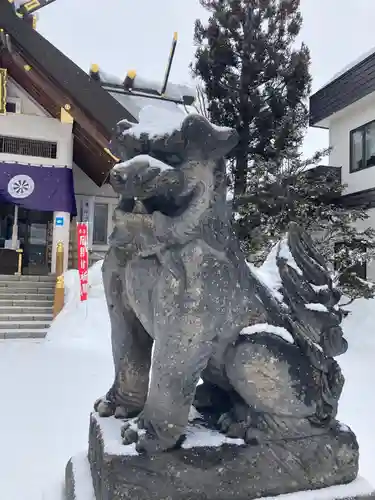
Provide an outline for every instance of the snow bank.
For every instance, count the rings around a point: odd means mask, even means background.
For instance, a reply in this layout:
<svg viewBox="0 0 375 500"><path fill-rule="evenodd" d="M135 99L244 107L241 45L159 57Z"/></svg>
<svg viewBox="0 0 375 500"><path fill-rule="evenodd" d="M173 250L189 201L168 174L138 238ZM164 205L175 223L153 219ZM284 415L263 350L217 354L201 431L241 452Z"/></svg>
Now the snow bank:
<svg viewBox="0 0 375 500"><path fill-rule="evenodd" d="M263 264L258 268L252 264L248 262L247 264L252 272L256 275L263 284L271 291L274 296L278 301L283 302L283 298L281 293L279 291L282 286L281 280L279 272L276 261L279 249L279 243L277 243L271 250Z"/></svg>
<svg viewBox="0 0 375 500"><path fill-rule="evenodd" d="M340 485L318 490L309 490L302 492L298 492L289 494L279 495L275 497L263 497L258 500L331 500L336 499L334 500L362 497L373 493L374 489L365 479L359 477L354 481L346 485Z"/></svg>
<svg viewBox="0 0 375 500"><path fill-rule="evenodd" d="M375 357L375 337L374 333L375 315L375 299L358 299L349 307L351 314L343 320L343 331L349 345L348 352L339 357L338 361L343 371L345 378L345 383L343 393L339 403L339 410L338 417L340 421L352 428L358 438L360 450L360 474L367 479L375 486L373 471L373 461L375 442L375 428L372 421L375 410L375 402L373 396L373 368Z"/></svg>
<svg viewBox="0 0 375 500"><path fill-rule="evenodd" d="M290 250L287 239L285 237L278 245L278 257L286 260L289 266L293 268L301 277L303 274L301 270L298 266Z"/></svg>
<svg viewBox="0 0 375 500"><path fill-rule="evenodd" d="M76 500L94 500L95 498L94 490L91 476L91 472L86 452L82 452L82 453L72 459L72 463L74 474L76 480L75 484L75 488Z"/></svg>
<svg viewBox="0 0 375 500"><path fill-rule="evenodd" d="M81 303L80 299L79 275L77 270L70 270L65 273L65 307L53 322L47 334L46 342L55 345L75 347L90 351L95 350L104 354L111 351L110 332L110 323L104 293L101 271L103 261L99 261L89 268L89 282L88 301Z"/></svg>

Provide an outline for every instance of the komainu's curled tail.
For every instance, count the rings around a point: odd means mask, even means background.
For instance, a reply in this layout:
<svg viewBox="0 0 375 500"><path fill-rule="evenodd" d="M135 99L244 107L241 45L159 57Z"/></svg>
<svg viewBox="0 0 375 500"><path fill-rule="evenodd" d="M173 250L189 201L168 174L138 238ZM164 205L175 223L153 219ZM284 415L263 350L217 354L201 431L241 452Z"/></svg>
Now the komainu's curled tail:
<svg viewBox="0 0 375 500"><path fill-rule="evenodd" d="M285 326L293 337L295 342L316 370L321 391L321 402L318 406L315 418L317 424L322 423L335 417L337 412L337 405L344 383L344 378L339 367L334 358L346 352L347 344L340 325L343 318L343 313L338 306L341 296L340 292L334 287L330 272L324 260L316 250L312 240L297 224L291 223L287 237L278 244L276 260L281 285L279 291L282 296L285 309L283 316Z"/></svg>

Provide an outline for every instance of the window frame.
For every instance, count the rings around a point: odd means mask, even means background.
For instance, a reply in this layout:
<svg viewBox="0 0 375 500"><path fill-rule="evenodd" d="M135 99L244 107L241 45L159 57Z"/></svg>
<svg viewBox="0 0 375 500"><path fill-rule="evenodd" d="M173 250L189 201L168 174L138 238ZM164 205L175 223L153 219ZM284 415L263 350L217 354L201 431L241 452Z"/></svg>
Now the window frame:
<svg viewBox="0 0 375 500"><path fill-rule="evenodd" d="M18 136L6 135L0 134L0 154L20 156L25 156L35 158L41 158L49 160L56 160L58 157L58 141L49 141L42 139L38 139ZM25 153L20 149L29 147L28 146L38 148L46 147L50 154L34 154L34 151L28 151ZM17 151L11 150L18 147ZM39 150L38 153L43 152Z"/></svg>
<svg viewBox="0 0 375 500"><path fill-rule="evenodd" d="M15 105L15 112L11 112L7 110L7 114L21 114L21 99L18 97L7 97L6 102L6 104L10 103Z"/></svg>
<svg viewBox="0 0 375 500"><path fill-rule="evenodd" d="M86 205L87 209L88 227L89 230L88 247L90 251L106 251L108 248L108 243L104 244L93 244L93 231L94 211L95 203L108 205L107 239L110 236L113 230L113 212L118 203L118 198L113 197L82 195L76 195L77 211L77 222L81 218L80 215L83 206Z"/></svg>
<svg viewBox="0 0 375 500"><path fill-rule="evenodd" d="M93 208L92 229L92 245L96 247L98 247L108 245L109 229L109 220L110 206L108 202L96 199L93 203ZM94 237L95 215L95 207L98 206L105 206L107 211L106 216L107 219L105 224L106 240L105 242L98 241L94 241Z"/></svg>
<svg viewBox="0 0 375 500"><path fill-rule="evenodd" d="M349 139L349 173L353 173L360 172L367 169L375 167L375 165L366 166L366 130L369 126L374 125L375 127L375 120L372 120L354 129L350 130ZM364 166L359 169L353 169L353 154L354 150L353 143L353 137L356 132L361 132L362 136L361 138L362 146L362 161Z"/></svg>

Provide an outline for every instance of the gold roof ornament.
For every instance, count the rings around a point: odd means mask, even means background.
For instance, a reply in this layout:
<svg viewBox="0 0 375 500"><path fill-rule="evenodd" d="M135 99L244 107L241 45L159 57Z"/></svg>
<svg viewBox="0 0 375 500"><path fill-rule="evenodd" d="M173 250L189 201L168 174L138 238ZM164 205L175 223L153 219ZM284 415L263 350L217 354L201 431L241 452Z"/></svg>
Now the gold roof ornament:
<svg viewBox="0 0 375 500"><path fill-rule="evenodd" d="M133 69L128 71L124 81L124 85L125 89L130 90L134 87L134 83L136 76L136 70Z"/></svg>
<svg viewBox="0 0 375 500"><path fill-rule="evenodd" d="M90 71L89 73L91 78L95 80L100 81L100 68L98 64L94 63L90 65Z"/></svg>

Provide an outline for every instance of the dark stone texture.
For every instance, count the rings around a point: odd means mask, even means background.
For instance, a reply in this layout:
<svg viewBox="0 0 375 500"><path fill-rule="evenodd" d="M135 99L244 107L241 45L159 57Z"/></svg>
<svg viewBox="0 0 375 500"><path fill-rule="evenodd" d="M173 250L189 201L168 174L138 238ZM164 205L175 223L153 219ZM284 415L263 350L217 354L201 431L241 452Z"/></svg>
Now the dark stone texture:
<svg viewBox="0 0 375 500"><path fill-rule="evenodd" d="M65 499L68 500L80 500L77 498L75 485L76 483L76 479L74 475L73 463L73 459L71 458L67 464L66 466L65 473Z"/></svg>
<svg viewBox="0 0 375 500"><path fill-rule="evenodd" d="M249 442L311 436L325 432L335 418L344 381L340 368L334 359L348 348L341 329L342 314L337 305L341 295L333 288L329 271L307 235L295 224L291 225L286 240L279 244L274 262L280 280L279 300L247 265L231 229L231 215L226 202L225 167L222 158L237 144L238 136L234 130L214 127L201 116L191 115L184 118L175 130L158 137L143 127L126 122L119 124L112 146L113 150L126 161L113 169L110 182L121 197L114 216L115 228L111 237L111 246L103 264L103 279L111 322L115 380L105 397L96 403L95 408L102 416L128 417L141 414L141 425L146 431L139 439L133 429L124 430L125 443L137 440L137 449L151 453L173 449L183 436L192 403L201 409L195 397L197 382L201 376L206 386L205 392L221 390L229 404L205 404L204 412L211 423L216 419L221 431ZM240 335L242 329L257 322L272 324L271 330L260 324L251 336ZM290 344L274 332L277 326L293 340Z"/></svg>
<svg viewBox="0 0 375 500"><path fill-rule="evenodd" d="M340 483L345 484L355 479L356 464L351 463L358 444L352 431L342 431L338 426L322 435L302 440L294 440L278 443L267 443L256 446L225 444L219 448L205 447L178 450L149 457L142 455L116 455L105 451L105 435L96 416L92 414L90 426L89 447L89 459L97 500L249 500L263 496L270 496L302 490L315 489Z"/></svg>
<svg viewBox="0 0 375 500"><path fill-rule="evenodd" d="M155 123L145 120L144 126L123 122L119 125L111 147L125 162L112 169L111 182L120 199L114 214L114 229L103 267L103 280L111 324L115 379L107 394L95 403L94 408L101 417L116 417L125 421L114 442L133 446L142 456L124 456L120 446L113 455L105 455L95 420L91 421L89 458L97 500L118 500L127 498L241 500L345 483L353 480L358 474L358 447L353 433L344 431L335 420L344 380L336 358L348 349L341 327L343 314L339 307L340 293L334 288L329 270L308 236L295 224L291 224L287 236L273 249L272 260L278 289L270 290L255 269L248 266L231 227L231 214L226 201L225 157L239 139L234 130L215 127L199 115L185 116L179 125L163 135L155 136L159 117L152 115ZM240 439L243 446L188 449L185 441L190 409L193 404L200 413L204 426L230 438ZM197 390L200 378L204 384Z"/></svg>

